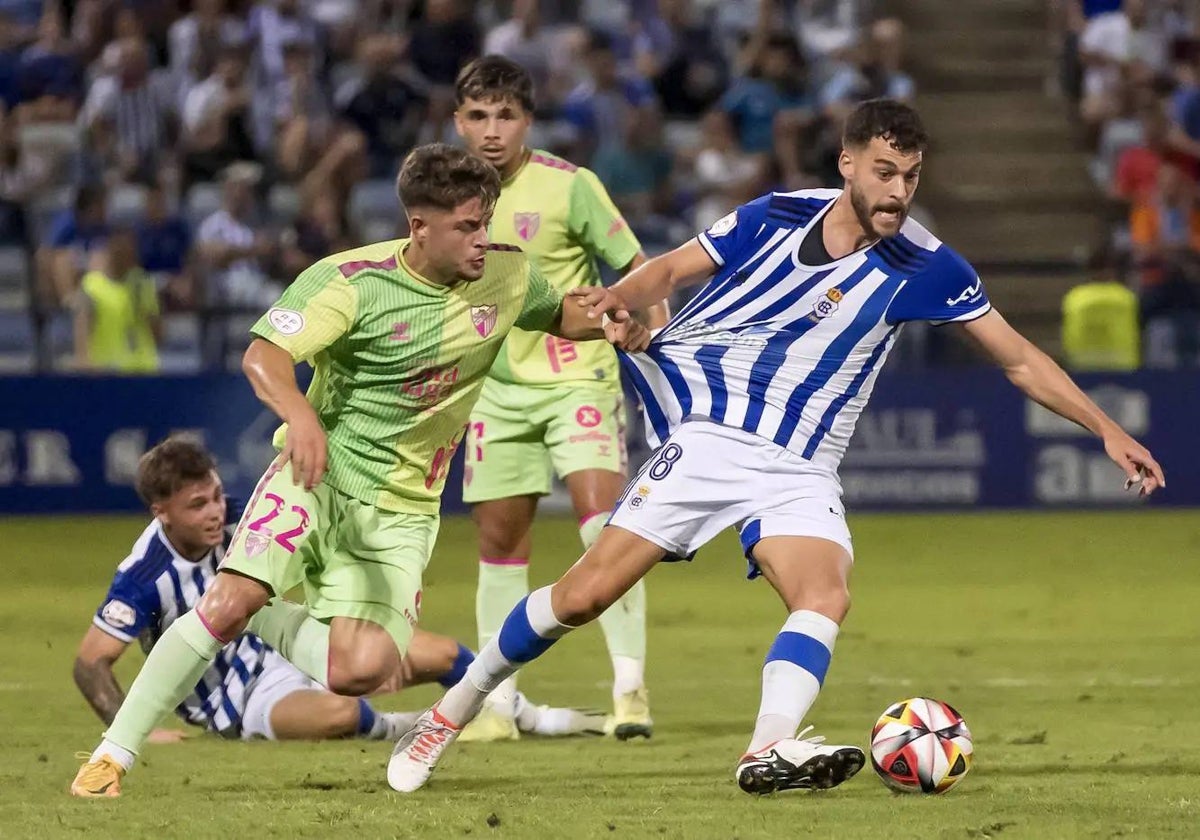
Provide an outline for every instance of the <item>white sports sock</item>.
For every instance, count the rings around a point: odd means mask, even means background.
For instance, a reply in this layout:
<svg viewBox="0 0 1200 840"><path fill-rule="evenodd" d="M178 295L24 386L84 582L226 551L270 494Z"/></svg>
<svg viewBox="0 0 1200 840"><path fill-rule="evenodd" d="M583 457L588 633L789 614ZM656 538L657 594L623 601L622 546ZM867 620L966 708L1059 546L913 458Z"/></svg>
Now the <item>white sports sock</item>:
<svg viewBox="0 0 1200 840"><path fill-rule="evenodd" d="M642 688L644 684L644 659L626 656L614 655L612 659L614 678L612 696L616 698Z"/></svg>
<svg viewBox="0 0 1200 840"><path fill-rule="evenodd" d="M799 725L817 698L832 654L839 627L832 619L810 610L799 610L789 616L771 648L763 668L761 704L754 732L746 752L753 753L778 740L794 737Z"/></svg>
<svg viewBox="0 0 1200 840"><path fill-rule="evenodd" d="M112 742L107 739L103 739L91 756L90 761L95 762L103 755L107 755L118 763L127 771L131 768L135 761L135 755L128 750Z"/></svg>

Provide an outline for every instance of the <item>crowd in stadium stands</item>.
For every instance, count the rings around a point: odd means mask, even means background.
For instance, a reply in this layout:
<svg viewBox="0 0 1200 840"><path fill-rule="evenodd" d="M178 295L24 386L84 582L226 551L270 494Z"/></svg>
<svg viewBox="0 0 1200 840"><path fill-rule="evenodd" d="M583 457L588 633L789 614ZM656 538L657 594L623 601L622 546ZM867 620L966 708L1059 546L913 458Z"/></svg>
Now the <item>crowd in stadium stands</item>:
<svg viewBox="0 0 1200 840"><path fill-rule="evenodd" d="M1143 332L1144 364L1158 368L1200 363L1200 206L1196 187L1200 171L1200 4L1190 0L1065 0L1059 3L1064 31L1063 88L1078 108L1078 116L1094 154L1091 171L1098 187L1113 199L1116 208L1111 241L1114 268L1137 293Z"/></svg>
<svg viewBox="0 0 1200 840"><path fill-rule="evenodd" d="M190 371L231 365L244 345L247 327L301 268L330 252L405 232L393 180L402 156L416 143L452 138L453 82L460 67L478 54L502 53L528 66L539 88L534 144L594 168L651 252L673 245L765 189L835 183L838 122L854 102L880 94L909 99L915 87L901 69L904 32L897 21L872 17L869 0L103 0L0 0L0 370Z"/></svg>

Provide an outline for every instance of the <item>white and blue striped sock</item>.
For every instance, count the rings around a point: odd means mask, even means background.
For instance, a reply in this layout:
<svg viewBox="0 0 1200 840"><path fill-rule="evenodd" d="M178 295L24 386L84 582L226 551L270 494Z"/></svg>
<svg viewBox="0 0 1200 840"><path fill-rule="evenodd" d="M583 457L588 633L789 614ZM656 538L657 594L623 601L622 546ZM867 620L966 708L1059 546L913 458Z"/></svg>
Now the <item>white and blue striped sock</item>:
<svg viewBox="0 0 1200 840"><path fill-rule="evenodd" d="M789 616L767 655L763 668L762 697L754 733L746 752L753 753L776 741L794 736L801 722L817 698L829 666L839 627L832 619L811 610L799 610Z"/></svg>

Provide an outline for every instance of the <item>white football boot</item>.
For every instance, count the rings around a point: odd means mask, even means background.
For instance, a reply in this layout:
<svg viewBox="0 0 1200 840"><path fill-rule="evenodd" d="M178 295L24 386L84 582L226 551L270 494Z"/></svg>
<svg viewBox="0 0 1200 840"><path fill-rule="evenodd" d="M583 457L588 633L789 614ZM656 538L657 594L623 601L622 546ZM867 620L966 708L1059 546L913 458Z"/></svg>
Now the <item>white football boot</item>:
<svg viewBox="0 0 1200 840"><path fill-rule="evenodd" d="M796 738L779 740L754 753L744 755L738 765L734 776L742 790L751 794L760 795L792 790L829 789L838 785L855 775L865 765L865 754L859 747L845 745L826 745L822 735L803 739L799 737L812 730L810 725L800 732Z"/></svg>
<svg viewBox="0 0 1200 840"><path fill-rule="evenodd" d="M420 715L412 727L399 738L388 763L387 776L389 785L398 792L411 793L422 787L432 774L443 752L457 737L461 730L440 715L435 706Z"/></svg>

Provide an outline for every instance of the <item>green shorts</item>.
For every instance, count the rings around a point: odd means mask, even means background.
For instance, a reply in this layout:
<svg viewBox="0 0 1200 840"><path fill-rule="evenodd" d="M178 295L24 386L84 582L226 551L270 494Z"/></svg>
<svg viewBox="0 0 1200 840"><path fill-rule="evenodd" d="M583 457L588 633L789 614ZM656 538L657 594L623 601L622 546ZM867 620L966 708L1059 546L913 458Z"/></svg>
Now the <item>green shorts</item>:
<svg viewBox="0 0 1200 840"><path fill-rule="evenodd" d="M402 656L406 652L419 615L423 573L438 535L438 516L386 511L353 498L321 482L311 492L292 482L291 465L274 462L261 479L239 523L220 567L263 582L278 597L302 583L309 612L324 622L336 617L362 619L381 625L393 638Z"/></svg>
<svg viewBox="0 0 1200 840"><path fill-rule="evenodd" d="M624 405L621 392L582 383L569 386L537 387L502 383L487 379L472 415L467 434L463 497L467 504L517 496L549 494L552 469L560 478L582 470L605 470L624 474L626 458Z"/></svg>

